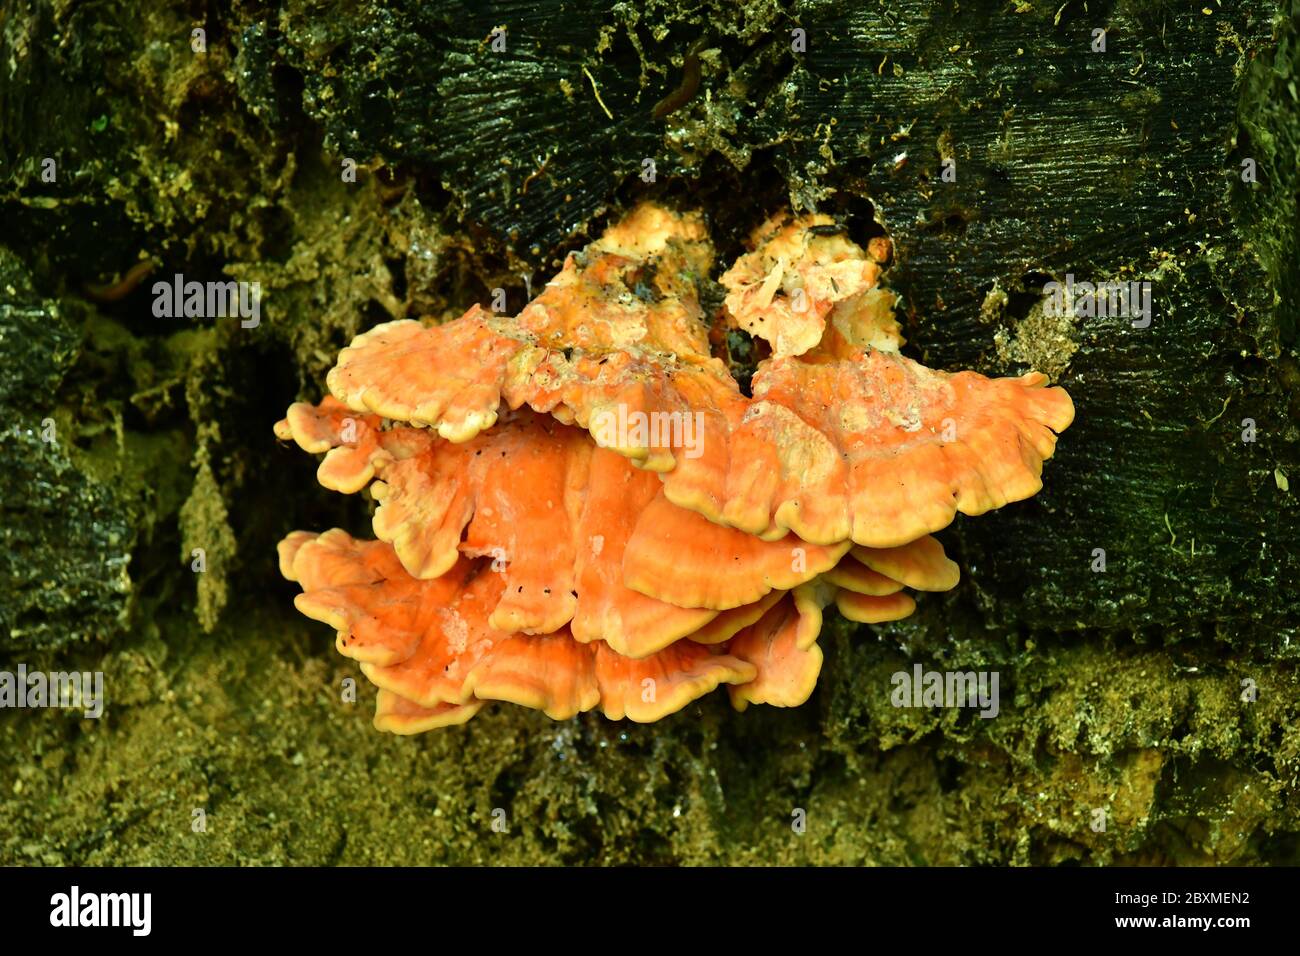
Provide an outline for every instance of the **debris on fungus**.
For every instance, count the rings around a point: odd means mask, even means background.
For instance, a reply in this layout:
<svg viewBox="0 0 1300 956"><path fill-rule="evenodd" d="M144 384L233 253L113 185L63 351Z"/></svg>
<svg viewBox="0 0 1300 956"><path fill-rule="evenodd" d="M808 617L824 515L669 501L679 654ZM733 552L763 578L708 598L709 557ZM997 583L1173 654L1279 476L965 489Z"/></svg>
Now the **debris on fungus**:
<svg viewBox="0 0 1300 956"><path fill-rule="evenodd" d="M870 254L884 255L884 247L877 245L867 252L851 240L830 216L816 214L795 218L782 213L761 224L750 236L752 251L742 256L720 278L728 293L725 299L725 317L728 323L768 342L775 358L801 355L821 344L828 319L836 310L847 317L862 305L862 297L877 286L882 264Z"/></svg>
<svg viewBox="0 0 1300 956"><path fill-rule="evenodd" d="M295 606L336 631L336 645L378 689L375 726L400 734L466 722L488 701L512 702L563 720L595 708L614 720L656 721L725 683L734 705L798 706L812 694L823 661L817 642L826 606L859 623L897 621L916 608L912 592L955 588L960 572L931 535L962 513L975 515L1037 492L1043 463L1074 413L1068 397L1035 372L1012 380L930 370L903 356L892 295L878 284L890 250L883 239L862 250L823 216L776 216L755 231L751 250L722 276L729 293L719 319L771 343L747 397L714 354L697 287L712 267L712 251L701 218L647 202L566 261L559 275L514 319L473 307L461 318L432 328L411 320L386 323L355 338L327 378L332 394L316 405L294 403L274 432L322 458L320 484L341 493L371 492L375 540L359 540L341 530L291 533L280 545L280 572L303 587Z"/></svg>

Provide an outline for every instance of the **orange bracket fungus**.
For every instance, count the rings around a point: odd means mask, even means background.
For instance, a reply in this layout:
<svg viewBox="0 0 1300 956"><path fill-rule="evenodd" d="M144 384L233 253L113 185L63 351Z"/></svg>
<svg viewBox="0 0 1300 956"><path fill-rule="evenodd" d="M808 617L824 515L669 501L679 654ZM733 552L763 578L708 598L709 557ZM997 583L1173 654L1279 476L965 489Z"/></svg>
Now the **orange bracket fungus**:
<svg viewBox="0 0 1300 956"><path fill-rule="evenodd" d="M734 705L798 706L814 689L823 659L817 643L825 607L865 624L899 620L915 610L913 593L955 588L960 572L932 535L961 513L973 516L1037 493L1057 436L1073 419L1071 399L1038 373L1003 379L931 370L903 356L893 296L879 284L891 251L883 238L860 247L827 216L778 214L753 231L749 250L720 276L726 293L719 316L706 316L696 288L714 267L703 218L645 202L566 262L558 276L514 318L473 307L461 318L436 326L405 319L371 328L342 351L320 404L293 404L275 434L323 457L317 473L322 486L347 495L370 490L374 541L341 531L291 533L279 546L280 571L303 588L295 606L336 631L336 645L378 689L375 726L403 735L468 721L489 701L509 701L563 720L596 708L611 719L658 720L725 683ZM745 394L710 344L710 327L740 329L770 346Z"/></svg>

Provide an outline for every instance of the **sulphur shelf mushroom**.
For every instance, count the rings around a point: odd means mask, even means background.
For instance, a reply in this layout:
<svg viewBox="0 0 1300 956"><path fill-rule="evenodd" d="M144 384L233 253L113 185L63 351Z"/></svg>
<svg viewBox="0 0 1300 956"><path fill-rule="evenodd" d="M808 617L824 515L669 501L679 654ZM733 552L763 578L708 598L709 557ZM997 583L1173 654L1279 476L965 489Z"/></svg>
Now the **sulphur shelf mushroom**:
<svg viewBox="0 0 1300 956"><path fill-rule="evenodd" d="M1038 492L1043 462L1074 415L1069 397L1037 373L1003 379L930 370L903 356L892 296L879 283L890 252L882 239L863 250L822 216L776 215L753 232L750 250L720 277L727 293L715 325L741 329L771 345L746 395L714 352L696 284L714 265L702 218L648 203L638 206L580 253L570 255L558 276L514 319L475 308L440 326L405 320L380 325L355 338L326 379L331 394L317 404L295 403L275 428L276 435L322 457L317 478L329 490L374 498L373 541L339 531L291 533L279 546L280 572L303 588L295 606L336 631L336 645L378 689L375 726L403 735L466 722L489 701L509 701L561 720L595 709L612 719L654 722L725 684L735 705L798 706L812 694L823 660L817 641L826 607L862 624L899 620L915 610L913 592L951 590L960 572L932 535L960 513L975 515Z"/></svg>

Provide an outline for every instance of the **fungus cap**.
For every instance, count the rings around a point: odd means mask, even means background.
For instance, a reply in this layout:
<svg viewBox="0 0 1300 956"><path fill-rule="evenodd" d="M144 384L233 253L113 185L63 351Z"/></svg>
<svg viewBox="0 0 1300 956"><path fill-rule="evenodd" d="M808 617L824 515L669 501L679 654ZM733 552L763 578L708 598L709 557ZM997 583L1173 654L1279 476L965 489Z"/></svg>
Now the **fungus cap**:
<svg viewBox="0 0 1300 956"><path fill-rule="evenodd" d="M960 513L975 514L1036 493L1059 432L1073 420L1071 399L1036 373L1006 379L934 371L900 355L894 296L879 283L893 252L879 236L862 249L826 216L780 214L755 231L749 252L724 273L724 321L769 341L772 355L760 361L747 396L713 354L697 288L713 260L702 218L643 203L566 261L561 271L514 319L473 307L460 318L434 327L411 321L388 322L356 337L327 377L332 395L315 406L296 402L274 430L323 457L317 477L327 488L350 493L371 487L377 541L360 541L341 531L290 534L280 545L280 571L303 586L295 606L334 629L337 647L378 687L375 726L402 734L465 722L489 700L511 702L563 719L597 708L613 719L658 720L723 684L739 710L754 702L794 707L811 694L823 660L816 641L829 602L851 621L880 624L912 614L916 600L902 589L947 590L960 574L931 535Z"/></svg>

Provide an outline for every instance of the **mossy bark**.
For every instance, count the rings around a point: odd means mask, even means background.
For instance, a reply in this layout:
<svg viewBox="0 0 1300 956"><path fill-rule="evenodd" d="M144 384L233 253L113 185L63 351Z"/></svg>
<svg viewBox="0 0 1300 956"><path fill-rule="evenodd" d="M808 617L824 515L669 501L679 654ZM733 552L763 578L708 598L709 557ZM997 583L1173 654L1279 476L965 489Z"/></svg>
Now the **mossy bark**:
<svg viewBox="0 0 1300 956"><path fill-rule="evenodd" d="M0 18L0 381L1 666L104 669L110 700L103 720L6 712L0 722L0 861L88 862L1298 862L1300 714L1294 666L1300 647L1300 406L1297 346L1298 28L1294 0L1199 6L1161 3L650 3L343 4L55 5L15 0ZM1039 366L1068 388L1079 410L1034 500L956 524L940 537L965 569L962 585L897 626L855 629L829 616L822 686L801 710L731 712L718 696L651 728L491 708L465 728L402 741L379 735L339 688L353 673L321 630L297 619L274 565L273 542L292 527L367 529L365 504L315 487L312 461L275 443L269 426L292 399L318 397L332 357L358 330L396 315L452 316L502 286L514 308L616 210L647 194L705 209L725 262L753 223L787 202L840 215L857 236L888 234L911 353L933 367L1010 374ZM1000 715L891 707L890 675L915 664L1000 671ZM150 282L174 275L262 283L261 325L154 318ZM1045 314L1042 287L1066 279L1152 283L1152 322ZM699 65L699 88L665 118L652 111L683 82L689 53ZM133 288L119 281L145 258L155 274ZM495 808L507 810L509 833L491 829ZM194 808L208 812L207 833L191 830Z"/></svg>

